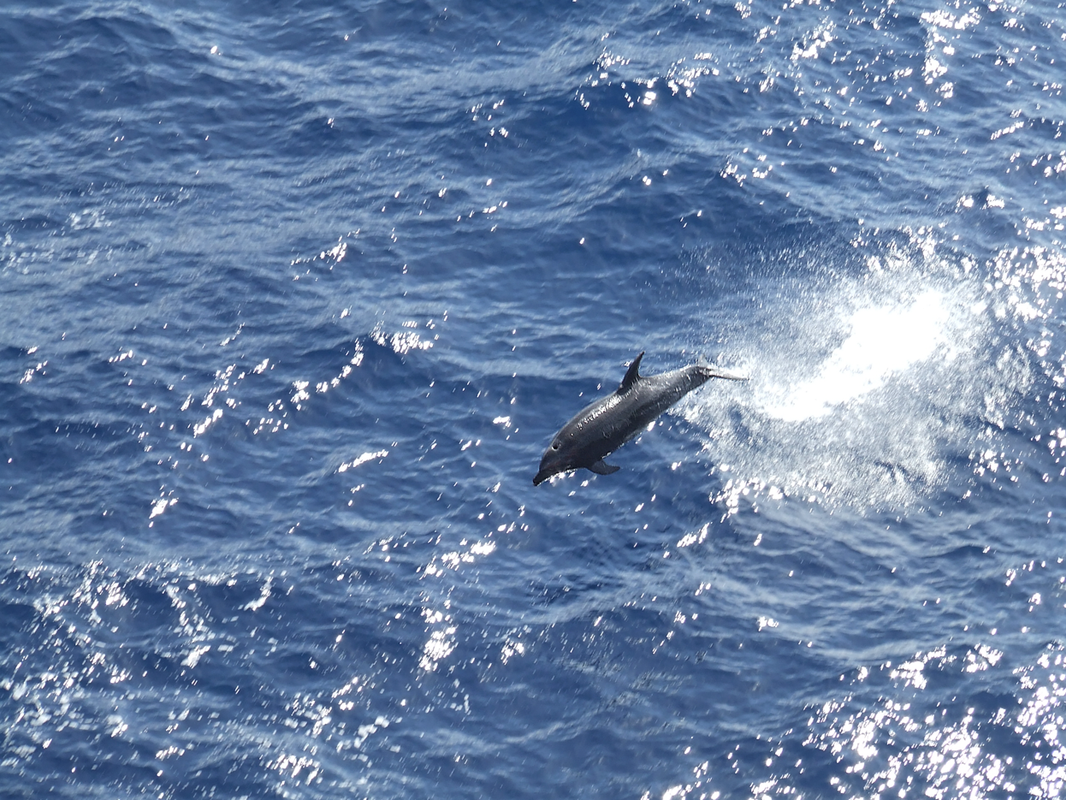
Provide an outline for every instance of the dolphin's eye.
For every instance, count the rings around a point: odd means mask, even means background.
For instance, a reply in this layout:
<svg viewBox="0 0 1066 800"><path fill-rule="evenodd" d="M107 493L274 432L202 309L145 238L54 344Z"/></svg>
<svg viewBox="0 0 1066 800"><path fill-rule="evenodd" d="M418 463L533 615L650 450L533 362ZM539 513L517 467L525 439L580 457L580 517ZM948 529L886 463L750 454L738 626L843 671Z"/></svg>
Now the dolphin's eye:
<svg viewBox="0 0 1066 800"><path fill-rule="evenodd" d="M553 451L554 450L558 450L560 446L558 443L553 443L551 447Z"/></svg>

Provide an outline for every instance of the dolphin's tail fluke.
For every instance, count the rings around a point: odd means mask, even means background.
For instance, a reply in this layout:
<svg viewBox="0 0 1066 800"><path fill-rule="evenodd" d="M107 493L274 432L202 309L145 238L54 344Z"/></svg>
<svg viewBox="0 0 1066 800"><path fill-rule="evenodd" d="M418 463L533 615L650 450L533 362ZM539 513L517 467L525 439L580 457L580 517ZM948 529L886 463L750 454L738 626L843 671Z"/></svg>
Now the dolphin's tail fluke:
<svg viewBox="0 0 1066 800"><path fill-rule="evenodd" d="M701 376L708 380L712 378L718 378L737 381L745 381L750 380L750 376L736 372L719 368L714 366L704 365L698 365L696 368Z"/></svg>

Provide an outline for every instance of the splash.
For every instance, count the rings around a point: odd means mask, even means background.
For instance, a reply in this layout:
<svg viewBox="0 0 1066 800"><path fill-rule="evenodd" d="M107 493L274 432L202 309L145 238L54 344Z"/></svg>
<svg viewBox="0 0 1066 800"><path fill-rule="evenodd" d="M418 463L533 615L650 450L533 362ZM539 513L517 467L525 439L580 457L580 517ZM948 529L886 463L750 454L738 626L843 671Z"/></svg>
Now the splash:
<svg viewBox="0 0 1066 800"><path fill-rule="evenodd" d="M815 376L792 388L775 386L771 391L775 396L765 408L767 415L789 422L825 417L838 407L855 402L881 388L893 377L904 373L929 359L943 349L954 355L949 345L950 300L939 291L927 290L910 302L860 308L854 311L850 320L851 332L840 346L819 367Z"/></svg>
<svg viewBox="0 0 1066 800"><path fill-rule="evenodd" d="M723 486L710 498L731 513L766 498L796 497L808 502L871 509L921 504L935 491L953 487L963 494L974 473L958 468L987 447L988 430L1002 426L1006 411L1031 380L1026 356L997 334L996 304L986 285L964 270L918 269L907 263L885 270L875 262L862 277L826 284L797 287L765 302L762 317L753 317L739 335L751 342L749 353L736 353L754 380L724 403L720 393L700 392L683 402L677 411L707 434L705 449Z"/></svg>

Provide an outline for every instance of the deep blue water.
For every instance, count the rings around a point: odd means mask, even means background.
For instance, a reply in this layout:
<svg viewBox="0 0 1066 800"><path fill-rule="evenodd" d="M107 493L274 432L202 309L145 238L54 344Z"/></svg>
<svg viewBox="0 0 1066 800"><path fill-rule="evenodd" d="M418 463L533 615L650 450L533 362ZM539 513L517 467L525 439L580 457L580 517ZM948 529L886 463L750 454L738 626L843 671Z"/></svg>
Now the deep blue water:
<svg viewBox="0 0 1066 800"><path fill-rule="evenodd" d="M1066 784L1066 318L1062 296L1066 279L1066 11L1061 3L579 3L6 3L0 20L0 797L329 798L1060 797ZM704 359L750 373L750 383L708 383L610 459L618 474L575 473L534 488L530 480L553 433L587 402L612 390L641 349L648 374Z"/></svg>

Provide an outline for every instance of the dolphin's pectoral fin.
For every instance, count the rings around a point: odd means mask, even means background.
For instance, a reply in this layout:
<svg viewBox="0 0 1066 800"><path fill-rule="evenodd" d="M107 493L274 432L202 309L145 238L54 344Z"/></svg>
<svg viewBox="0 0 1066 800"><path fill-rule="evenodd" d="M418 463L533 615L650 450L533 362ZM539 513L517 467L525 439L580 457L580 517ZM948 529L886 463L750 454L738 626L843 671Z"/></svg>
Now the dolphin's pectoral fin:
<svg viewBox="0 0 1066 800"><path fill-rule="evenodd" d="M587 467L589 470L600 475L609 475L618 471L621 467L606 464L602 459Z"/></svg>

